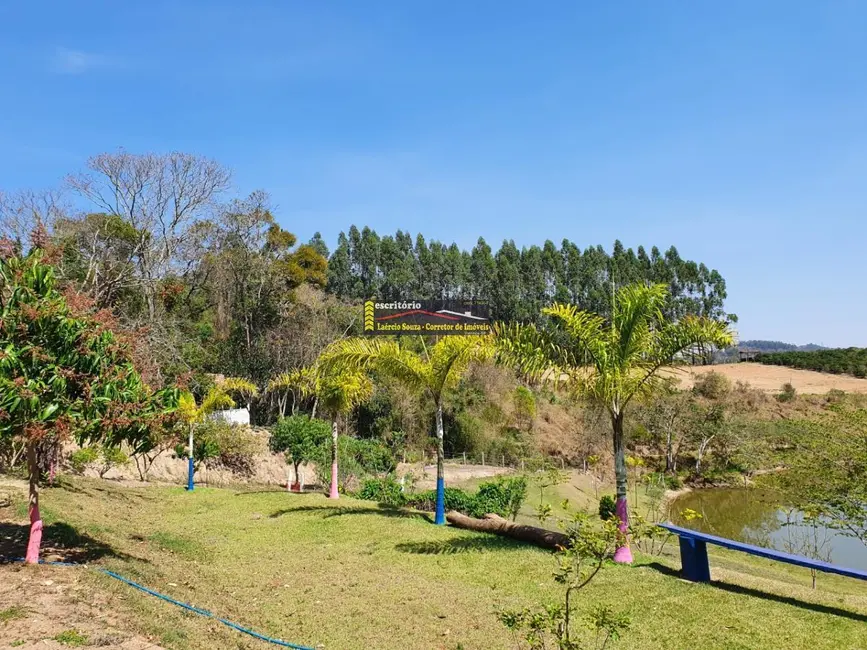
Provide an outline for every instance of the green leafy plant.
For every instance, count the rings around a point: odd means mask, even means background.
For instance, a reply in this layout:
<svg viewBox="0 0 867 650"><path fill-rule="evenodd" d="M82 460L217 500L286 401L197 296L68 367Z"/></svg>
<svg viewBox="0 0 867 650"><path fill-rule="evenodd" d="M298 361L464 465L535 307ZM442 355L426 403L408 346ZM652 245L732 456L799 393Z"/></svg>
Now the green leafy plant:
<svg viewBox="0 0 867 650"><path fill-rule="evenodd" d="M523 475L515 477L499 477L493 481L484 482L480 484L477 492L474 496L470 514L476 517L482 517L487 514L491 513L515 520L527 493L527 480Z"/></svg>
<svg viewBox="0 0 867 650"><path fill-rule="evenodd" d="M406 504L407 498L402 489L401 485L395 480L393 476L388 476L383 478L374 478L368 479L363 482L362 487L357 496L361 499L379 502L381 504L390 507L399 507Z"/></svg>
<svg viewBox="0 0 867 650"><path fill-rule="evenodd" d="M0 241L0 405L0 437L26 441L30 496L31 541L28 545L27 563L37 563L42 533L38 488L41 474L38 450L40 445L54 446L71 437L82 447L93 442L115 447L125 442L135 449L154 427L165 426L167 417L176 408L178 396L176 388L155 393L144 381L134 367L132 345L115 334L111 314L95 309L91 301L73 292L62 293L58 288L54 269L46 259L47 233L39 227L32 236L33 249L25 256L17 255Z"/></svg>
<svg viewBox="0 0 867 650"><path fill-rule="evenodd" d="M68 460L71 468L73 472L80 475L92 464L98 460L99 456L99 452L96 447L90 446L79 449L71 453Z"/></svg>
<svg viewBox="0 0 867 650"><path fill-rule="evenodd" d="M777 396L777 400L781 402L792 402L796 397L796 390L792 384L788 382L782 385L781 392Z"/></svg>
<svg viewBox="0 0 867 650"><path fill-rule="evenodd" d="M555 555L556 567L553 573L554 582L563 587L563 595L561 600L523 609L502 609L496 613L500 622L512 632L518 649L545 650L549 648L561 650L603 649L612 641L616 641L631 623L624 613L615 613L609 606L598 604L582 623L593 633L592 642L579 629L575 600L577 594L595 578L613 553L620 534L617 519L604 520L596 525L587 514L579 512L571 513L558 522L569 538L569 545Z"/></svg>
<svg viewBox="0 0 867 650"><path fill-rule="evenodd" d="M54 640L64 645L72 647L81 647L89 644L89 637L86 635L81 633L74 629L70 629L62 632L53 637Z"/></svg>
<svg viewBox="0 0 867 650"><path fill-rule="evenodd" d="M331 433L330 424L324 421L311 418L305 415L294 415L286 418L281 418L273 428L269 444L272 451L283 453L287 461L293 465L294 469L295 483L298 490L302 489L300 468L316 458L319 448L328 443Z"/></svg>
<svg viewBox="0 0 867 650"><path fill-rule="evenodd" d="M26 618L28 614L28 610L22 606L18 605L14 605L6 609L0 610L0 623L6 623L10 621Z"/></svg>
<svg viewBox="0 0 867 650"><path fill-rule="evenodd" d="M610 520L616 517L616 501L614 496L608 495L603 495L599 501L598 511L599 517L603 520Z"/></svg>

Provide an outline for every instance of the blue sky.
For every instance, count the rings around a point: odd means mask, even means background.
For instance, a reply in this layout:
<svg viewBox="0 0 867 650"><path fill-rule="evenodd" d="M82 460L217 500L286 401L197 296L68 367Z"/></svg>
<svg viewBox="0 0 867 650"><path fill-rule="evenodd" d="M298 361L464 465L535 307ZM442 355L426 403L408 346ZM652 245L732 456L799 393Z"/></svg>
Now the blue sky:
<svg viewBox="0 0 867 650"><path fill-rule="evenodd" d="M263 187L272 194L281 223L305 239L319 229L330 243L353 222L390 233L399 228L470 247L480 234L493 244L512 237L520 246L568 237L580 245L676 245L683 255L719 269L729 284L729 309L740 315L740 337L867 346L866 264L867 224L867 2L608 2L360 2L206 1L4 2L0 12L0 189L53 186L93 154L122 146L133 152L183 150L215 157L233 170L237 193Z"/></svg>

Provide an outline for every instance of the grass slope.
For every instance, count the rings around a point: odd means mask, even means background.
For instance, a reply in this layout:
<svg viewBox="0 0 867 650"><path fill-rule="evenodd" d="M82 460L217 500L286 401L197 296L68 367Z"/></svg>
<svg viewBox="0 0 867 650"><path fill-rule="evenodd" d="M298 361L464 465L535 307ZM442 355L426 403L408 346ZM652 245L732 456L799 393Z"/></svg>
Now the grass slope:
<svg viewBox="0 0 867 650"><path fill-rule="evenodd" d="M496 538L430 524L422 514L380 510L376 505L346 498L334 503L319 495L294 495L283 492L249 492L198 488L191 495L178 488L122 488L107 482L78 480L64 488L47 491L44 499L47 524L65 523L113 550L98 563L145 585L265 633L293 642L329 649L434 649L495 650L515 647L493 613L498 606L527 606L558 595L551 577L551 554ZM672 575L677 558L640 558L637 567L610 566L579 596L579 606L586 611L597 601L630 611L634 625L615 648L792 649L867 648L867 586L856 581L822 576L819 591L809 590L809 572L738 554L715 553L711 563L719 586L689 584ZM157 636L169 649L254 648L271 647L136 591L94 571L82 575L130 614L143 633Z"/></svg>

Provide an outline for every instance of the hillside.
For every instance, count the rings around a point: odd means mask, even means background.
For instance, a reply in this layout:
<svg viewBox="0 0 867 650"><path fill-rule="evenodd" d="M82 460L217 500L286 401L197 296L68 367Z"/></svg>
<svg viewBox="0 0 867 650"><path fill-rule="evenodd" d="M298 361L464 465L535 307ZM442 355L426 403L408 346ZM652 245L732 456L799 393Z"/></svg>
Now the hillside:
<svg viewBox="0 0 867 650"><path fill-rule="evenodd" d="M824 394L833 389L849 392L867 394L867 380L850 376L755 363L730 363L684 369L677 373L683 388L689 388L693 385L695 377L701 374L713 371L725 375L733 382L739 381L749 383L752 387L769 392L779 392L783 383L791 383L799 394Z"/></svg>

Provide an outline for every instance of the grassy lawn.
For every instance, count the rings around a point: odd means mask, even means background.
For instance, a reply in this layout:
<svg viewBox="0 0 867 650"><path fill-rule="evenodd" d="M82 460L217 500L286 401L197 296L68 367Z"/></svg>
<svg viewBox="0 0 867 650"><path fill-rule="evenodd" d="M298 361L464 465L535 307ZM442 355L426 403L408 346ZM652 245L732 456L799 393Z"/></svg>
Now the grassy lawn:
<svg viewBox="0 0 867 650"><path fill-rule="evenodd" d="M380 510L375 504L344 498L334 503L317 494L295 495L284 492L251 492L198 488L191 495L179 488L123 488L109 482L78 480L44 493L46 524L66 524L112 550L97 563L164 593L265 633L291 642L330 649L405 649L486 650L515 647L493 614L498 606L527 606L559 594L551 578L551 553L496 538L430 524L425 514ZM634 627L613 647L634 649L867 648L867 584L832 576L821 576L817 591L810 590L808 571L720 550L712 556L715 585L695 585L679 580L671 571L680 565L676 557L639 557L636 567L609 566L578 598L584 611L596 603L609 603L630 613ZM156 636L164 647L175 649L250 648L271 647L144 594L96 572L73 568L132 617L140 632Z"/></svg>

